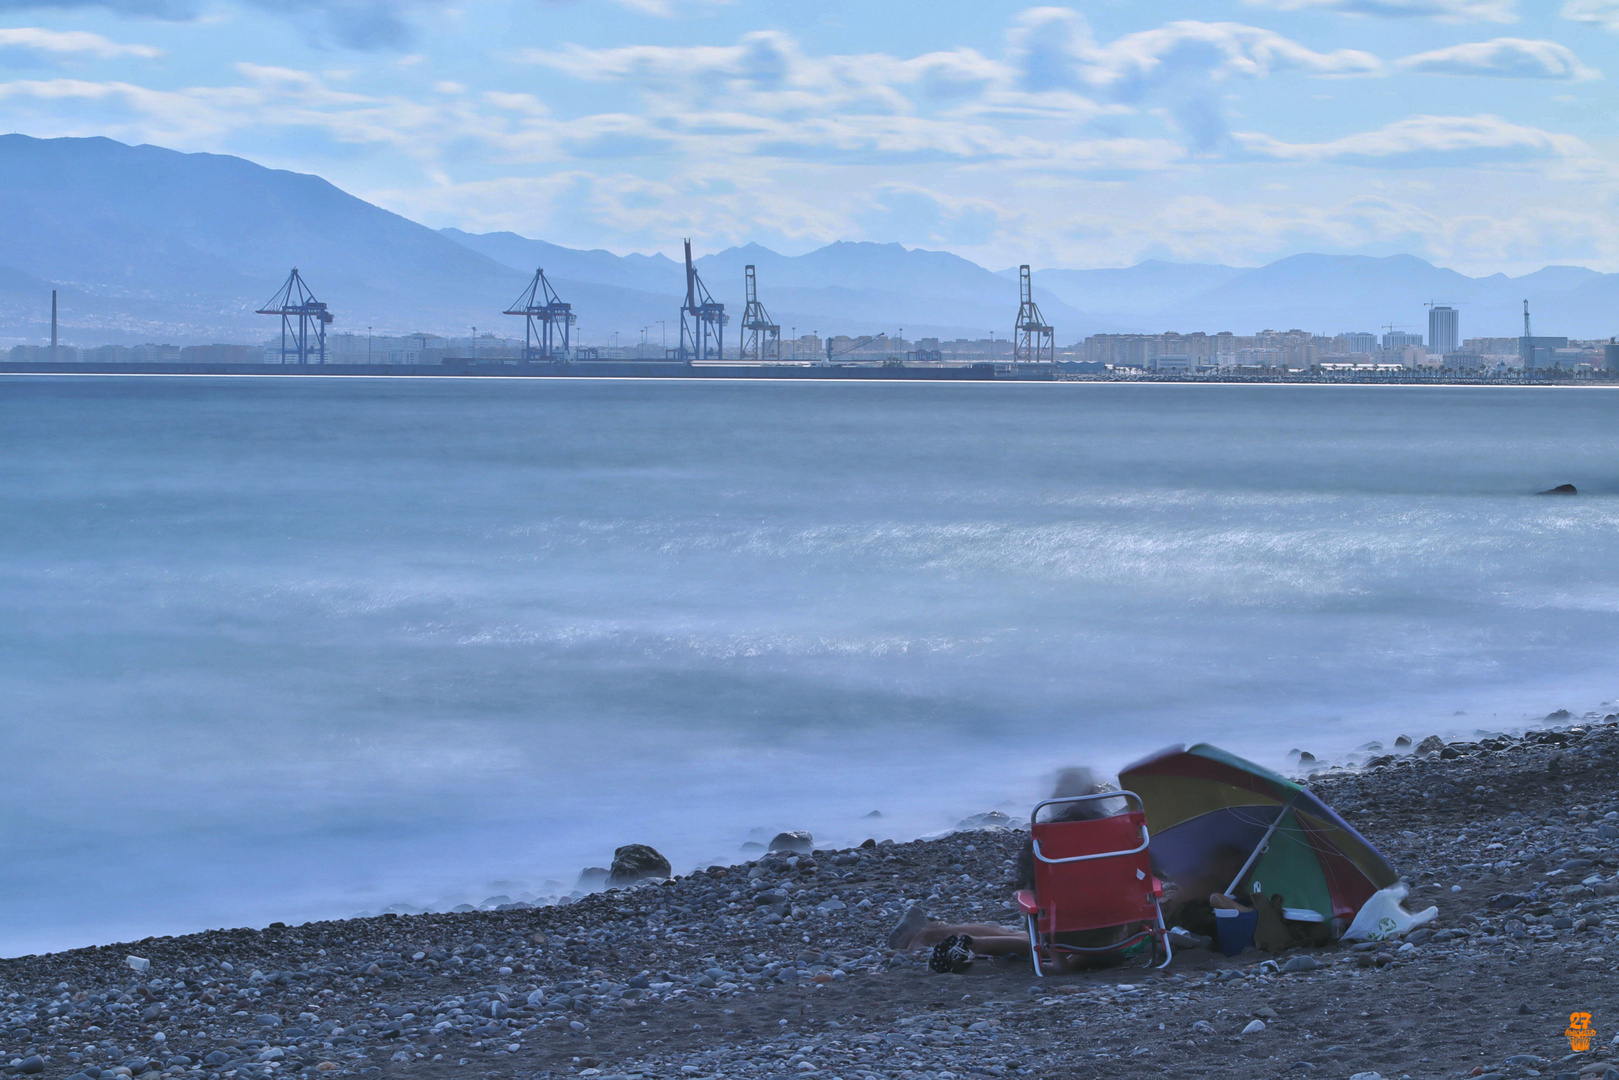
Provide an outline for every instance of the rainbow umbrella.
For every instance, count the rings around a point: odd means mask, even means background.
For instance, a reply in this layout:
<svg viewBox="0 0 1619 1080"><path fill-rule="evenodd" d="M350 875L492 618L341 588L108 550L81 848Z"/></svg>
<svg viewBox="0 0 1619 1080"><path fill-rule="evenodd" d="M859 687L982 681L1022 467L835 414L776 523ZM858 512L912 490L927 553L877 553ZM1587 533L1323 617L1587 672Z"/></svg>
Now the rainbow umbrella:
<svg viewBox="0 0 1619 1080"><path fill-rule="evenodd" d="M1214 892L1281 895L1286 908L1316 911L1323 920L1350 919L1376 890L1396 884L1397 874L1375 848L1320 799L1297 783L1211 745L1198 743L1189 749L1174 745L1120 771L1121 786L1139 795L1145 807L1154 865L1189 898Z"/></svg>

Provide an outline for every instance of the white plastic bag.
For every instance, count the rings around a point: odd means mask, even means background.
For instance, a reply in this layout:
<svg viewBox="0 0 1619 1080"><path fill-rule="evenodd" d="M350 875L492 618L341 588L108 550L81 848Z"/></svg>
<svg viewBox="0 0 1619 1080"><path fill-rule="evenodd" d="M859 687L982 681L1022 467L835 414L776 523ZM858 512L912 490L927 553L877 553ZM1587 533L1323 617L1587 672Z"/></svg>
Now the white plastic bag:
<svg viewBox="0 0 1619 1080"><path fill-rule="evenodd" d="M1382 940L1403 936L1416 928L1434 920L1439 913L1436 905L1415 914L1406 911L1402 903L1409 894L1409 886L1402 881L1372 895L1355 916L1351 924L1342 936L1344 940Z"/></svg>

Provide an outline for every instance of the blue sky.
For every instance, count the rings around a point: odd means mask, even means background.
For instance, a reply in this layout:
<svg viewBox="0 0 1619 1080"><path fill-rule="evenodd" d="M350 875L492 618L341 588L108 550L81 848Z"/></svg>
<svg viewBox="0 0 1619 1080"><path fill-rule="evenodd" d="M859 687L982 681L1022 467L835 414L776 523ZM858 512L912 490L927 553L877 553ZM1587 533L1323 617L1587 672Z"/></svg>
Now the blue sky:
<svg viewBox="0 0 1619 1080"><path fill-rule="evenodd" d="M1568 262L1619 271L1619 141L1615 140L1613 79L1619 79L1619 0L1119 0L1048 6L954 0L95 0L0 0L0 127L36 136L89 135L244 156L267 165L321 174L347 190L430 225L518 232L573 246L674 253L684 234L703 252L753 240L790 253L845 238L948 249L990 266L1121 266L1147 258L1254 265L1300 251L1415 254L1474 275Z"/></svg>

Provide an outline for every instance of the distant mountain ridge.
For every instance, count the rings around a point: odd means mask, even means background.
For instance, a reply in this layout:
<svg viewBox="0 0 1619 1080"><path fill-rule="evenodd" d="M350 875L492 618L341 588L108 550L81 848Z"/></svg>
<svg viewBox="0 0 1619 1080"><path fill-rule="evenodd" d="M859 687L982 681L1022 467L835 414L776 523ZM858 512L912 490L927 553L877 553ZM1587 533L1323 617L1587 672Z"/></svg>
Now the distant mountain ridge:
<svg viewBox="0 0 1619 1080"><path fill-rule="evenodd" d="M266 168L241 158L122 144L109 139L43 139L7 134L0 141L0 339L41 341L48 332L49 290L59 290L64 340L71 343L259 341L275 332L275 320L253 313L295 266L338 317L333 331L466 333L472 325L518 337L521 322L501 314L540 265L579 316L578 340L601 344L661 333L674 341L684 283L683 265L665 256L577 250L507 232L483 234L431 229L348 194L319 177ZM1301 254L1255 268L1150 261L1119 269L1039 269L1033 276L1036 298L1063 345L1097 332L1304 329L1327 333L1392 325L1426 332L1424 301L1459 304L1463 336L1517 334L1523 298L1531 301L1537 333L1601 338L1619 331L1619 275L1555 265L1527 275L1472 278L1408 255L1385 257ZM753 244L703 256L696 264L712 294L740 316L744 265L757 266L761 299L785 333L904 333L906 337L1006 337L1017 312L1016 270L991 271L949 252L845 240L793 257Z"/></svg>

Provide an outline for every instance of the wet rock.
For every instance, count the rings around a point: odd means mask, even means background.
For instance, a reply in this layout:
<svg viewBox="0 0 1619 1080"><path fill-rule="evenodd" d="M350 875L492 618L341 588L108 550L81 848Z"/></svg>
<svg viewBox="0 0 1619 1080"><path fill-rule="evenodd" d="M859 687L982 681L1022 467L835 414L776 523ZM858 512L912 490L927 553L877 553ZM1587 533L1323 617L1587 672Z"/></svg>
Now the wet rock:
<svg viewBox="0 0 1619 1080"><path fill-rule="evenodd" d="M1436 735L1429 735L1416 746L1414 753L1419 757L1425 757L1442 752L1445 748L1445 742Z"/></svg>
<svg viewBox="0 0 1619 1080"><path fill-rule="evenodd" d="M44 1072L46 1067L44 1060L38 1055L32 1055L23 1059L16 1067L17 1072L27 1075L32 1075Z"/></svg>
<svg viewBox="0 0 1619 1080"><path fill-rule="evenodd" d="M786 852L808 854L813 850L813 835L805 830L779 832L770 840L769 847L770 852Z"/></svg>
<svg viewBox="0 0 1619 1080"><path fill-rule="evenodd" d="M650 846L641 844L630 844L616 848L606 882L613 887L651 879L665 879L671 876L672 869L667 859Z"/></svg>
<svg viewBox="0 0 1619 1080"><path fill-rule="evenodd" d="M606 886L610 873L609 868L595 867L588 867L581 871L576 885L577 889L587 891L599 889Z"/></svg>
<svg viewBox="0 0 1619 1080"><path fill-rule="evenodd" d="M1017 820L1000 811L992 811L973 815L958 822L956 828L962 830L972 830L990 828L1011 828L1017 824Z"/></svg>
<svg viewBox="0 0 1619 1080"><path fill-rule="evenodd" d="M1538 493L1542 495L1577 495L1577 490L1575 485L1568 483L1564 483Z"/></svg>

